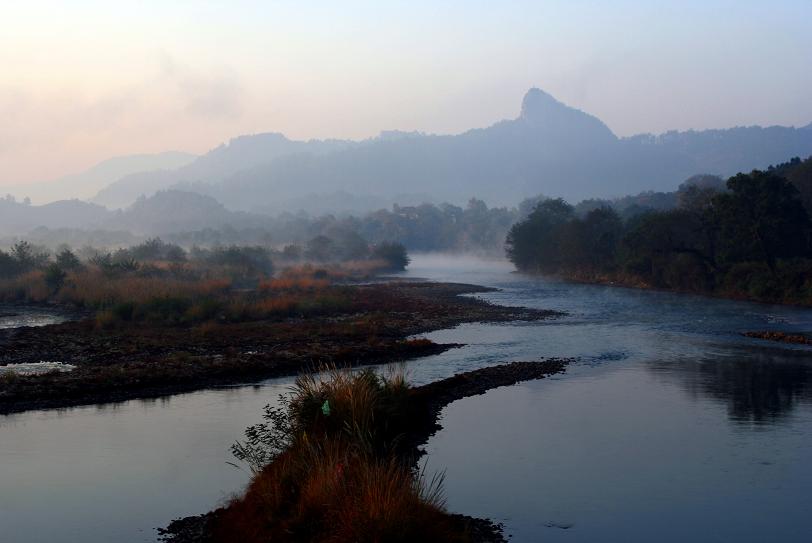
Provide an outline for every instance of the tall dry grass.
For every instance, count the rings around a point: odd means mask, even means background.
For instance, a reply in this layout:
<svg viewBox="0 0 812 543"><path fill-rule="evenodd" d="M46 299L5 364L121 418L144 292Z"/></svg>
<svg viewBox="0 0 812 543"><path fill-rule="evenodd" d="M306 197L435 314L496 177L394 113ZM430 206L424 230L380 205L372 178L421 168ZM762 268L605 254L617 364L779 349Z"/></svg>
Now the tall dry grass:
<svg viewBox="0 0 812 543"><path fill-rule="evenodd" d="M51 294L51 290L46 283L44 271L31 271L12 278L0 279L0 301L11 302L42 302L47 300Z"/></svg>
<svg viewBox="0 0 812 543"><path fill-rule="evenodd" d="M137 304L145 303L158 298L199 298L221 294L229 290L231 283L226 279L211 279L192 281L161 277L146 277L134 275L125 275L118 277L111 277L96 269L88 269L83 271L69 273L64 285L56 295L58 301L82 306L98 308L128 302Z"/></svg>
<svg viewBox="0 0 812 543"><path fill-rule="evenodd" d="M295 383L291 397L278 409L266 407L268 424L251 427L247 432L248 442L237 445L238 459L253 450L252 458L267 462L263 467L255 466L256 473L244 496L229 504L216 526L216 540L252 543L262 541L345 543L467 541L467 535L445 514L441 477L427 478L424 473L415 473L397 452L395 435L407 425L409 390L402 372L385 378L369 370L355 372L334 370L325 373L300 376Z"/></svg>

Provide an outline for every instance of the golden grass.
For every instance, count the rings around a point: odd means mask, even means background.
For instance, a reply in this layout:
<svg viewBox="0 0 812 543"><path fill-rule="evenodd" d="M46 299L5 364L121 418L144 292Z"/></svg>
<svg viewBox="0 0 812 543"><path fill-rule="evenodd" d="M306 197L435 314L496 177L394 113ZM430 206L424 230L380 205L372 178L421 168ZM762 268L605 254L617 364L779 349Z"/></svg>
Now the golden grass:
<svg viewBox="0 0 812 543"><path fill-rule="evenodd" d="M407 412L408 388L402 372L383 379L370 370L355 372L334 370L324 373L299 376L287 412L289 422L282 425L290 445L254 476L244 496L230 502L215 528L215 540L251 543L263 541L346 543L468 541L467 535L445 515L441 476L427 480L421 472L417 474L385 443L391 438L392 424Z"/></svg>
<svg viewBox="0 0 812 543"><path fill-rule="evenodd" d="M110 277L96 269L89 269L77 273L73 272L68 275L64 285L57 295L57 301L83 306L100 308L119 303L144 303L157 298L175 298L179 297L200 298L227 292L232 284L226 279L209 279L197 281L189 281L171 278L142 277L129 275L118 277Z"/></svg>

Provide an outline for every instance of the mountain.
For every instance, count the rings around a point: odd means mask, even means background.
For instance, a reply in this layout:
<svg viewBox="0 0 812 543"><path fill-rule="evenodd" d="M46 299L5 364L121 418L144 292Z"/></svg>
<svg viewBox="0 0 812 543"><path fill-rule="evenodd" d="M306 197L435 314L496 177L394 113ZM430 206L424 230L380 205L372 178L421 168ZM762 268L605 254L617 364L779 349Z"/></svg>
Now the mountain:
<svg viewBox="0 0 812 543"><path fill-rule="evenodd" d="M620 139L602 122L594 116L563 104L542 90L532 88L524 97L518 117L456 135L444 136L396 132L318 155L307 153L283 154L214 182L191 184L184 188L211 195L232 209L282 211L309 198L317 206L321 196L341 192L379 200L390 199L397 194L428 194L437 201L462 202L473 195L495 205L508 205L540 193L574 201L592 197L608 197L647 190L673 190L686 178L703 171L725 177L785 160L789 156L812 154L812 130L785 127L738 127L729 129L645 134Z"/></svg>
<svg viewBox="0 0 812 543"><path fill-rule="evenodd" d="M172 170L185 165L195 159L196 155L180 152L164 152L155 154L140 154L116 157L103 161L83 172L69 175L54 180L12 187L5 190L19 198L28 197L35 203L40 204L62 200L77 199L87 200L103 188L123 177L138 172L157 170Z"/></svg>
<svg viewBox="0 0 812 543"><path fill-rule="evenodd" d="M421 199L462 203L474 195L493 205L509 205L541 193L574 201L586 198L605 198L648 190L673 191L682 180L701 172L724 177L781 162L788 157L812 155L812 129L774 126L642 134L620 139L597 117L566 105L540 89L530 89L523 98L518 117L455 135L434 135L415 132L390 131L364 141L323 140L294 141L275 133L240 136L173 171L141 173L127 176L99 192L94 201L112 207L126 207L139 196L170 188L211 196L230 209L267 213L298 210L324 212L329 205L332 212L361 211L365 206L376 207L399 198L414 201Z"/></svg>
<svg viewBox="0 0 812 543"><path fill-rule="evenodd" d="M42 205L32 205L19 202L9 197L0 199L0 233L5 236L14 235L22 235L37 227L56 228L92 228L98 226L112 215L105 207L77 200L64 200Z"/></svg>
<svg viewBox="0 0 812 543"><path fill-rule="evenodd" d="M187 164L173 170L157 171L143 171L124 176L102 189L93 197L92 201L113 208L123 208L131 204L140 196L149 196L157 192L174 186L185 188L217 182L238 172L273 160L281 156L302 153L317 155L342 149L352 146L353 142L338 140L325 140L293 141L278 133L263 134L240 136L210 151Z"/></svg>
<svg viewBox="0 0 812 543"><path fill-rule="evenodd" d="M177 190L160 191L149 197L141 197L131 206L124 210L112 212L106 217L102 227L115 230L126 230L136 234L147 235L154 235L210 228L235 227L247 227L261 225L266 218L247 213L231 211L209 196Z"/></svg>

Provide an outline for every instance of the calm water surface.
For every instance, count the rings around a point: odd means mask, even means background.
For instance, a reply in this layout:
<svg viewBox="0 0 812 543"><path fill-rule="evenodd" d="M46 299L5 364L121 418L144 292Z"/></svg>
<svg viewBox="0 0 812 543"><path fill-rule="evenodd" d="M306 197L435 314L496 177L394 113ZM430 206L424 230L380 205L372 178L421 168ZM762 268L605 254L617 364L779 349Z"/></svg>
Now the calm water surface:
<svg viewBox="0 0 812 543"><path fill-rule="evenodd" d="M65 312L46 307L34 307L0 303L0 329L15 328L25 326L35 327L55 324L66 321L73 316Z"/></svg>
<svg viewBox="0 0 812 543"><path fill-rule="evenodd" d="M565 310L569 316L550 322L465 326L429 334L435 341L467 343L465 347L409 363L411 379L419 384L485 365L550 356L578 357L565 375L497 390L452 404L443 412L443 429L428 443L428 469L446 469L446 492L450 510L501 520L516 541L810 541L812 522L812 350L741 338L740 331L766 329L812 331L812 310L605 287L569 284L511 274L507 264L418 257L407 275L496 286L503 290L482 296L496 303ZM0 416L0 541L155 541L155 529L175 517L207 511L244 486L248 474L228 465L228 447L290 383L285 378L257 385L204 391L163 399Z"/></svg>

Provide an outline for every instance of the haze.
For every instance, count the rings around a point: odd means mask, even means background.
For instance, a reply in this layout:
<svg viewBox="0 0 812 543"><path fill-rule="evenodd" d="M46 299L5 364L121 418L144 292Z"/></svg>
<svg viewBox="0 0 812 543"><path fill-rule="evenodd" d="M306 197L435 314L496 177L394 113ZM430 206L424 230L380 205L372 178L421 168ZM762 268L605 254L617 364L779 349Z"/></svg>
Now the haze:
<svg viewBox="0 0 812 543"><path fill-rule="evenodd" d="M387 2L300 3L290 2L143 2L124 6L101 1L4 3L0 36L0 184L10 187L79 172L111 156L178 150L200 154L235 136L275 130L295 139L325 138L364 139L387 129L455 134L514 116L527 88L539 86L563 102L601 118L617 135L757 124L799 126L812 121L812 73L809 69L811 4L805 1L761 2L675 2L655 6L645 2L517 2L495 5L483 2Z"/></svg>

